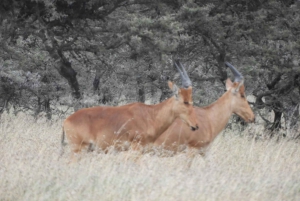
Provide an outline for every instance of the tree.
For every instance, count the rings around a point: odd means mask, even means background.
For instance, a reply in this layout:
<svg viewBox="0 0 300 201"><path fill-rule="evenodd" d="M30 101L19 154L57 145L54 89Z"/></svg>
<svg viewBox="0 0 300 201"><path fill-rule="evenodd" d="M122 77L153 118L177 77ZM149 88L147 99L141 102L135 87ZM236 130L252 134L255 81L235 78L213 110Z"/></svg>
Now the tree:
<svg viewBox="0 0 300 201"><path fill-rule="evenodd" d="M49 117L57 104L68 105L75 109L101 104L116 105L136 101L145 101L150 94L160 94L154 101L164 100L169 95L165 80L179 77L173 69L172 61L179 58L187 67L194 84L194 99L196 105L207 104L216 99L224 90L224 82L227 78L227 71L224 65L224 61L230 61L245 75L248 94L252 94L257 98L252 104L258 112L263 109L274 111L274 121L268 123L272 131L281 128L282 116L288 121L289 127L296 126L299 119L300 78L299 61L299 13L300 6L293 0L286 1L278 0L267 1L233 0L224 1L190 0L183 1L115 0L110 1L102 0L62 0L58 1L40 0L9 1L3 0L0 4L1 39L0 46L0 94L6 94L0 97L1 111L10 104L20 108L33 110L35 114L45 110Z"/></svg>
<svg viewBox="0 0 300 201"><path fill-rule="evenodd" d="M286 108L292 108L299 107L295 101L291 101L294 96L299 97L299 43L299 19L299 10L293 1L269 1L265 2L257 1L213 1L214 4L204 1L189 1L180 7L177 18L184 26L184 30L181 34L185 37L186 40L181 40L180 46L180 50L184 49L186 54L195 61L203 62L203 56L216 70L217 77L222 83L227 77L223 63L226 60L233 60L238 66L242 64L241 70L248 79L246 80L252 80L250 91L253 91L257 99L255 105L257 109L267 108L273 110L275 114L274 120L270 129L272 130L281 128L281 121L282 113L286 113ZM266 103L261 99L267 99Z"/></svg>
<svg viewBox="0 0 300 201"><path fill-rule="evenodd" d="M128 59L136 60L137 57L142 57L152 52L157 55L161 51L169 51L170 48L157 39L162 37L161 32L154 32L164 26L164 31L170 30L167 25L171 18L160 18L156 16L157 10L157 4L146 1L128 1L124 0L106 1L83 1L79 0L71 1L66 0L58 1L41 0L9 1L5 0L0 3L2 28L1 32L3 39L0 45L4 56L3 63L12 56L12 63L5 71L4 78L8 77L13 80L16 85L19 84L25 85L25 81L21 81L21 83L13 79L17 76L11 72L14 67L22 74L26 74L27 71L39 74L44 74L41 65L45 60L51 68L47 69L47 75L39 76L40 83L44 77L52 77L57 78L57 75L63 76L67 82L71 90L72 97L79 100L82 96L83 92L78 81L78 69L74 68L74 65L82 65L84 69L88 66L93 66L97 71L93 89L97 89L99 78L99 73L104 71L97 66L100 63L107 68L113 68L118 69L116 62L124 62ZM51 95L50 90L41 90L47 94L38 95L38 90L28 84L22 88L35 95L39 106L41 102L50 103ZM109 69L108 71L113 73L119 70ZM39 58L38 51L42 54L44 58ZM168 35L173 36L175 31ZM21 67L27 65L26 69ZM62 86L63 82L58 84Z"/></svg>

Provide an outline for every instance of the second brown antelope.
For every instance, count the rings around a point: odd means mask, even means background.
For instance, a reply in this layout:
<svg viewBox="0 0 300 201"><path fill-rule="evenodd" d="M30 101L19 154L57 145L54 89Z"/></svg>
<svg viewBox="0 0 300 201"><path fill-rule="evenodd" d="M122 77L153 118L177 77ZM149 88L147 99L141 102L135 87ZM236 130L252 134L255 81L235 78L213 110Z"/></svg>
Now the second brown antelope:
<svg viewBox="0 0 300 201"><path fill-rule="evenodd" d="M204 148L211 143L220 132L224 129L233 113L236 114L242 118L247 122L254 122L255 118L253 112L246 99L245 88L244 83L244 79L241 73L233 66L230 63L226 62L225 65L230 68L235 77L234 82L227 78L226 87L227 91L215 102L207 106L202 108L196 107L194 108L197 118L199 129L195 132L191 132L185 127L180 119L178 119L154 142L155 146L161 146L166 149L176 151L184 147L196 148L197 149Z"/></svg>
<svg viewBox="0 0 300 201"><path fill-rule="evenodd" d="M104 150L113 145L115 148L126 149L126 145L135 145L142 146L146 144L153 143L177 118L182 120L185 124L184 127L193 131L198 129L195 112L193 109L192 90L192 83L184 68L179 61L174 63L180 74L182 82L182 87L178 88L175 84L169 81L168 83L170 88L175 95L161 103L154 105L148 105L141 103L132 103L127 105L115 107L110 107L106 106L87 108L79 110L67 118L66 119L63 124L62 145L64 145L64 137L66 136L72 149L72 153L78 153L85 147L91 144L93 144Z"/></svg>

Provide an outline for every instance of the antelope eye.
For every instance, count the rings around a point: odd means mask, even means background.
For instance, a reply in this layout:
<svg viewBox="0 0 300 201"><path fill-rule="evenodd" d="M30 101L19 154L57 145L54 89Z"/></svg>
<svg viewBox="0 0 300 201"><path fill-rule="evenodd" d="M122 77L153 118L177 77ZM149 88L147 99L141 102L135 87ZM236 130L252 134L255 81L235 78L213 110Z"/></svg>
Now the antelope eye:
<svg viewBox="0 0 300 201"><path fill-rule="evenodd" d="M245 95L243 94L240 96L243 98L245 98Z"/></svg>
<svg viewBox="0 0 300 201"><path fill-rule="evenodd" d="M184 102L184 104L189 105L189 102Z"/></svg>

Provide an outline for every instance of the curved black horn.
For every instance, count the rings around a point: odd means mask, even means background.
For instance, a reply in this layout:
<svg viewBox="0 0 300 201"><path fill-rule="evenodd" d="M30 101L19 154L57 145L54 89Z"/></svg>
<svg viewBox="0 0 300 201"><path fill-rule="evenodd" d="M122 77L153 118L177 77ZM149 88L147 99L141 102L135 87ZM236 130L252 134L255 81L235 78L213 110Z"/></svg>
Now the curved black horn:
<svg viewBox="0 0 300 201"><path fill-rule="evenodd" d="M180 63L181 69L180 68L177 64L177 61L175 61L174 64L176 67L181 77L182 82L182 86L185 88L187 88L192 85L191 82L191 81L185 70L185 69L181 63L179 62L178 61L179 65Z"/></svg>
<svg viewBox="0 0 300 201"><path fill-rule="evenodd" d="M235 78L234 82L241 82L244 78L240 72L232 65L228 62L225 62L225 66L229 67L233 74L234 74Z"/></svg>

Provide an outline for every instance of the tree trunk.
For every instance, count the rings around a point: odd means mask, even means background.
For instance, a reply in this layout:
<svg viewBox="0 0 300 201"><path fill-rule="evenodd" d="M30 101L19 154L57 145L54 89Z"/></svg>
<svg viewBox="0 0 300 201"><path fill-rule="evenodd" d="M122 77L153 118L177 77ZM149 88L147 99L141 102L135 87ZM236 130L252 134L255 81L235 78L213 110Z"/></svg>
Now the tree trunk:
<svg viewBox="0 0 300 201"><path fill-rule="evenodd" d="M104 87L102 91L103 91L103 96L102 100L99 101L103 104L105 104L112 101L113 99L113 98L110 91L108 87Z"/></svg>
<svg viewBox="0 0 300 201"><path fill-rule="evenodd" d="M270 129L270 130L275 131L273 130L278 130L282 127L281 124L282 111L282 107L283 107L281 102L277 101L274 103L273 104L273 108L274 114L275 114L273 123Z"/></svg>
<svg viewBox="0 0 300 201"><path fill-rule="evenodd" d="M271 130L277 130L281 128L281 122L282 112L278 111L274 111L275 113L273 125L272 124Z"/></svg>
<svg viewBox="0 0 300 201"><path fill-rule="evenodd" d="M51 110L50 103L51 100L48 98L44 100L44 111L45 109L47 119L50 120L52 118L52 114Z"/></svg>
<svg viewBox="0 0 300 201"><path fill-rule="evenodd" d="M221 52L218 57L217 60L218 64L217 68L218 66L218 70L221 78L221 82L224 83L225 83L225 82L228 77L225 66L225 51L223 52Z"/></svg>
<svg viewBox="0 0 300 201"><path fill-rule="evenodd" d="M64 60L60 63L60 67L59 72L64 78L66 78L72 90L72 96L77 99L80 99L81 97L80 91L79 89L79 85L76 76L77 74L75 70L71 67L71 63L69 61L65 60Z"/></svg>
<svg viewBox="0 0 300 201"><path fill-rule="evenodd" d="M142 77L141 76L137 76L137 81L138 97L138 102L140 102L144 103L145 101L145 89L144 84L142 80Z"/></svg>
<svg viewBox="0 0 300 201"><path fill-rule="evenodd" d="M299 119L299 104L295 103L294 104L293 102L291 107L286 113L287 128L291 129L295 127Z"/></svg>
<svg viewBox="0 0 300 201"><path fill-rule="evenodd" d="M100 76L100 72L101 74L99 67L96 68L96 73L93 83L93 88L94 92L98 90L99 88Z"/></svg>
<svg viewBox="0 0 300 201"><path fill-rule="evenodd" d="M53 48L49 47L47 49L52 58L57 62L55 64L59 66L56 68L61 76L62 76L66 79L67 79L69 85L72 91L72 96L76 99L80 99L81 97L79 86L76 76L77 75L76 71L72 68L71 63L66 59L61 50L57 50Z"/></svg>
<svg viewBox="0 0 300 201"><path fill-rule="evenodd" d="M37 108L35 110L34 115L35 121L38 117L38 115L41 111L41 98L39 97L37 97Z"/></svg>

